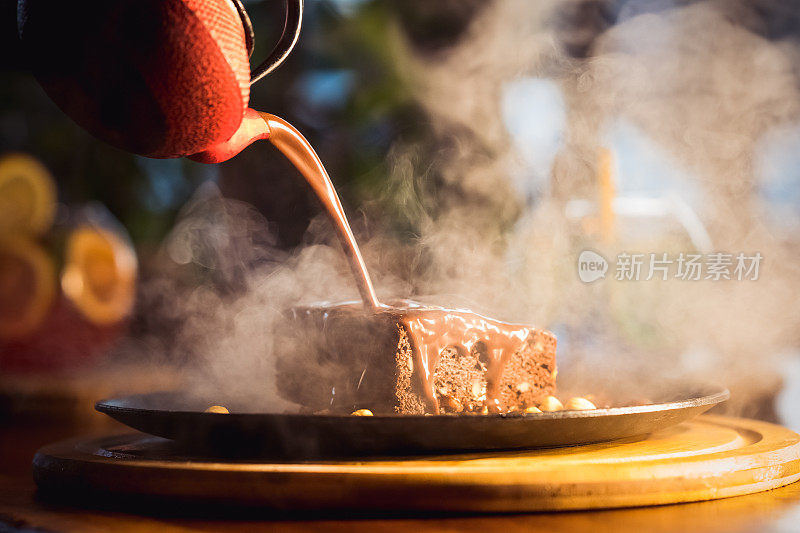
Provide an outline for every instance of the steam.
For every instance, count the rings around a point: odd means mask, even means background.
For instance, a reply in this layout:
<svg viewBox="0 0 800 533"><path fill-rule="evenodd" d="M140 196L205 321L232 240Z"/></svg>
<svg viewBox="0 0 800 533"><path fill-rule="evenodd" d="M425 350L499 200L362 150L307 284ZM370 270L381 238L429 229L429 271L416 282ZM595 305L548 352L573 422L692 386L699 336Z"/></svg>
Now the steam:
<svg viewBox="0 0 800 533"><path fill-rule="evenodd" d="M615 24L593 41L587 60L568 57L559 41L558 12L565 2L499 1L481 12L461 42L442 56L400 58L422 107L429 113L434 137L419 145L395 144L384 197L366 199L363 206L370 233L356 230L381 299L425 295L430 301L467 307L498 318L553 329L559 338L559 388L582 395L634 384L656 396L671 379L728 385L734 394L729 410L756 415L756 399L780 387L782 355L797 347L799 273L791 246L774 235L757 192L760 178L756 164L764 138L800 121L800 96L792 62L799 52L792 43L769 41L751 32L754 15L732 2L701 2L638 13L624 8ZM161 310L182 324L170 348L202 363L192 380L263 400L265 405L283 405L275 391L273 366L286 309L303 302L355 299L359 296L327 220L321 217L311 224L306 246L292 255L275 249L268 223L252 209L206 188L187 209L164 248L164 262L175 264L168 293L181 295ZM579 281L574 264L581 251L593 248L612 261L620 252L693 252L696 245L670 216L644 221L618 214L613 239L597 234L592 214L570 215L575 199L598 205L597 165L599 148L614 148L614 133L622 127L642 138L661 156L660 164L640 171L681 177L685 203L707 230L713 251L761 253L764 258L759 281L614 281L612 269L606 279L589 285ZM525 107L525 87L543 86L547 105L562 105L562 113L535 113L536 107ZM379 230L386 213L395 213L416 237L404 240ZM637 194L623 187L636 177L617 174L619 196ZM544 134L519 133L533 122ZM165 294L162 280L154 293Z"/></svg>
<svg viewBox="0 0 800 533"><path fill-rule="evenodd" d="M755 15L730 2L705 2L637 14L623 9L616 24L598 37L585 60L575 60L560 52L555 21L564 3L498 2L484 11L465 40L445 58L419 62L419 97L433 117L439 141L458 146L435 161L421 161L417 169L433 163L446 182L438 194L440 199L457 190L458 203L443 201L446 208L419 223L418 251L428 259L413 278L421 293L456 293L493 316L551 327L559 334L560 386L585 393L595 387L621 387L634 382L654 391L671 379L727 384L734 391L730 409L754 415L754 399L780 387L782 355L797 345L797 303L794 295L800 279L790 246L775 238L765 222L755 163L764 137L798 121L800 101L792 61L798 51L788 42L770 42L747 29L756 26ZM575 276L575 259L584 248L598 249L610 260L622 251L661 252L697 251L685 232L659 231L638 235L640 220L617 217L617 239L609 243L588 231L584 223L568 217L570 200L583 198L596 205L598 148L613 148L613 131L625 124L662 152L662 163L690 181L683 196L709 234L714 251L761 253L765 258L763 274L758 282L614 282L585 285ZM538 145L522 146L503 117L514 113L503 107L503 93L521 80L539 80L558 87L565 110L563 124L543 105L534 116L519 98L516 121L548 120L556 136L530 135ZM560 144L548 160L540 146L560 136ZM398 166L392 179L412 183L406 164ZM650 165L638 172L664 172Z"/></svg>
<svg viewBox="0 0 800 533"><path fill-rule="evenodd" d="M172 359L188 361L184 370L189 387L201 396L221 398L236 405L239 401L250 408L281 411L291 407L275 391L275 355L282 348L283 332L289 325L286 313L291 307L306 302L357 300L358 294L341 251L332 245L311 243L292 255L277 248L267 221L250 204L223 198L215 184L206 183L181 213L180 220L165 242L158 262L160 266L174 265L143 288L142 305L160 321L167 317L178 332L177 337L162 340L162 349L170 353ZM148 330L159 330L154 323Z"/></svg>

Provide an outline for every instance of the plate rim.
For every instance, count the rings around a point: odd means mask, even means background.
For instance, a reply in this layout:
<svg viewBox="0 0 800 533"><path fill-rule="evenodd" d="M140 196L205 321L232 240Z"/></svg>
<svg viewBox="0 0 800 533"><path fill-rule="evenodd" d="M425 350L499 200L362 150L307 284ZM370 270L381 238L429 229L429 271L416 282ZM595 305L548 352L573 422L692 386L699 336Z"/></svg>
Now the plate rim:
<svg viewBox="0 0 800 533"><path fill-rule="evenodd" d="M602 408L587 410L565 410L537 413L514 412L510 413L468 414L455 413L437 414L382 414L370 416L356 416L349 414L275 413L242 412L220 413L212 413L196 410L176 410L127 406L118 404L130 399L152 396L159 394L181 395L181 390L155 391L148 393L126 395L102 399L95 402L94 407L96 411L111 416L111 412L120 413L153 413L186 416L202 416L207 415L242 418L263 417L291 419L304 419L313 418L317 420L333 421L345 419L351 421L357 418L367 424L398 420L426 420L437 421L470 418L485 420L503 419L518 420L553 420L569 418L594 418L677 410L714 405L727 401L730 397L729 388L719 385L705 385L704 395L667 402L629 406Z"/></svg>

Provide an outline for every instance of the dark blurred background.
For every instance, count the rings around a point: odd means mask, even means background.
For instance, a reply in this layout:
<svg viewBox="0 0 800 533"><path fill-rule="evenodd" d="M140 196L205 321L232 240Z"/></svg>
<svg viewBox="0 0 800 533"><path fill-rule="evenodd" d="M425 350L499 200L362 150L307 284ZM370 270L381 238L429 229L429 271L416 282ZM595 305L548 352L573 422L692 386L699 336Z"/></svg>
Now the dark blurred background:
<svg viewBox="0 0 800 533"><path fill-rule="evenodd" d="M471 22L493 3L479 0L444 0L430 3L423 0L308 0L302 39L286 63L268 78L252 86L251 106L286 118L309 137L337 183L345 203L355 207L381 190L387 173L386 158L392 143L431 143L429 152L444 148L434 142L429 119L407 90L415 81L396 58L398 30L412 45L408 51L432 59L456 46ZM251 147L241 156L217 167L208 167L185 160L149 160L116 150L90 137L55 107L22 65L16 33L16 1L2 0L0 75L0 151L21 151L35 154L52 172L59 184L59 199L67 205L99 200L126 227L135 243L144 250L158 244L172 226L176 213L202 181L215 180L226 197L246 199L275 224L283 246L297 246L310 218L318 209L282 159L265 147ZM650 0L639 2L620 0L565 0L554 3L553 16L548 22L566 56L581 61L590 56L595 38L612 26L622 14L627 19L650 12L656 13L699 2L676 0ZM800 11L794 2L762 1L721 2L752 32L773 41L796 41L800 36ZM257 35L252 61L265 56L279 35L283 8L278 0L245 1ZM563 66L548 73L557 77L566 71ZM437 182L435 167L429 181ZM259 176L274 176L267 182Z"/></svg>

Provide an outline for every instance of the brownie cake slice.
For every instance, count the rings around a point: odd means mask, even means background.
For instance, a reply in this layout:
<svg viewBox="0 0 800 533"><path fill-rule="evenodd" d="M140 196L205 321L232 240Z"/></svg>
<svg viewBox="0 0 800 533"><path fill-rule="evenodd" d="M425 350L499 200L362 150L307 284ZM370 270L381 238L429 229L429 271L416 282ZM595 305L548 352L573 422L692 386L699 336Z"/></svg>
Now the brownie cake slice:
<svg viewBox="0 0 800 533"><path fill-rule="evenodd" d="M508 324L462 310L453 310L405 302L395 307L387 307L376 313L367 313L358 303L292 309L280 345L284 348L277 362L278 390L286 399L300 404L313 412L347 413L360 409L368 409L376 414L503 413L533 407L555 392L556 363L555 358L556 338L547 331L526 326Z"/></svg>

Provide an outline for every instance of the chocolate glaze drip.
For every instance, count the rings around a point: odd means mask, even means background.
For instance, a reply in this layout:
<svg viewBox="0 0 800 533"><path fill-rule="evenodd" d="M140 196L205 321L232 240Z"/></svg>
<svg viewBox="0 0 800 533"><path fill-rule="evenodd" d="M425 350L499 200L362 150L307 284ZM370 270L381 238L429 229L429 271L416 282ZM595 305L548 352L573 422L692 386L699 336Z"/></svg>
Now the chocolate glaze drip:
<svg viewBox="0 0 800 533"><path fill-rule="evenodd" d="M505 365L514 353L522 347L531 329L521 325L504 323L466 310L427 306L410 301L402 301L394 305L384 305L378 301L370 277L338 196L328 175L318 156L305 138L291 125L282 119L266 113L260 113L270 129L269 140L293 163L313 189L328 213L347 256L364 305L373 314L391 314L405 329L409 338L415 362L415 373L418 377L430 412L439 413L439 408L433 378L441 353L445 348L452 347L463 353L479 348L485 356L487 388L483 404L494 412L498 411L498 390Z"/></svg>
<svg viewBox="0 0 800 533"><path fill-rule="evenodd" d="M416 366L416 373L420 379L428 407L436 414L439 410L433 375L443 350L451 346L463 354L476 349L486 355L482 362L485 366L487 385L484 404L492 412L499 412L499 387L506 363L525 343L531 331L530 327L498 321L466 310L417 305L409 301L410 306L389 308L385 311L395 314L409 335Z"/></svg>

